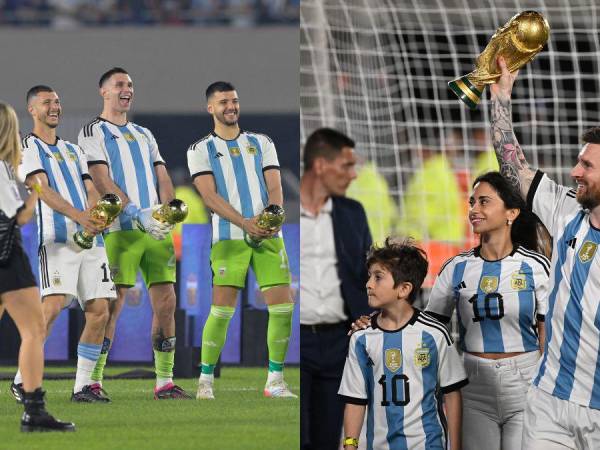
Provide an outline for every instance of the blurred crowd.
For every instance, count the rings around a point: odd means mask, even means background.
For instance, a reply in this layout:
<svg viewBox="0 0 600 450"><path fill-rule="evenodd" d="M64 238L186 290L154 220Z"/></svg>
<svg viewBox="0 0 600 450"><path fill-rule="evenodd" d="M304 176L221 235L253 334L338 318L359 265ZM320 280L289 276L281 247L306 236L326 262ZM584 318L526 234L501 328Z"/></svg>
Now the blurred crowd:
<svg viewBox="0 0 600 450"><path fill-rule="evenodd" d="M120 0L0 0L0 25L29 26L42 26L63 29L84 26L133 26L166 25L171 26L218 25L243 27L274 24L297 24L299 20L299 0Z"/></svg>

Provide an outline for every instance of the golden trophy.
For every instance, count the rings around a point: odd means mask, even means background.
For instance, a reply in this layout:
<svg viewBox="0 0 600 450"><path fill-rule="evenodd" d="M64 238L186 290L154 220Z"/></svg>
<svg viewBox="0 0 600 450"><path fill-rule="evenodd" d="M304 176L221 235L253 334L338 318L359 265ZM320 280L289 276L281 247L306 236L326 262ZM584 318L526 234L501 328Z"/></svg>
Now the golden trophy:
<svg viewBox="0 0 600 450"><path fill-rule="evenodd" d="M177 199L173 199L168 203L162 205L156 210L152 214L153 218L160 222L169 224L174 225L185 220L188 214L188 207L186 203L181 200Z"/></svg>
<svg viewBox="0 0 600 450"><path fill-rule="evenodd" d="M111 193L103 195L98 201L96 205L90 210L90 217L98 220L104 222L104 228L107 228L120 214L122 207L122 203L119 196ZM89 233L84 230L76 232L73 236L74 242L82 248L85 249L91 249L93 245L94 234Z"/></svg>
<svg viewBox="0 0 600 450"><path fill-rule="evenodd" d="M282 226L285 220L285 211L280 205L271 204L264 209L259 215L257 224L261 229L273 232ZM265 238L253 236L245 232L244 233L244 240L250 247L259 248Z"/></svg>
<svg viewBox="0 0 600 450"><path fill-rule="evenodd" d="M501 55L505 60L510 73L522 67L536 56L547 42L549 35L549 25L546 19L539 13L535 11L525 11L514 16L502 27L497 30L484 50L477 58L474 71L448 83L449 87L459 98L463 102L473 110L479 102L486 84L493 84L501 75L500 69L497 65L497 58Z"/></svg>

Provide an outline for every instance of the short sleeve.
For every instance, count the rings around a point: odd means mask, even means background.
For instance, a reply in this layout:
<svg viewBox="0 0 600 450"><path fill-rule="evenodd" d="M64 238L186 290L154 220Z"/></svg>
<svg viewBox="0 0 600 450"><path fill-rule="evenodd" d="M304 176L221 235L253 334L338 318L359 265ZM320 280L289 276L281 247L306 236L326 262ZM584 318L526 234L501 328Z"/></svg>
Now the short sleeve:
<svg viewBox="0 0 600 450"><path fill-rule="evenodd" d="M212 174L212 168L210 164L207 146L203 143L199 143L189 147L187 154L188 167L192 178L201 175L208 174Z"/></svg>
<svg viewBox="0 0 600 450"><path fill-rule="evenodd" d="M263 145L262 162L262 166L263 170L271 168L279 168L279 164L276 150L275 145L271 139L267 137L265 137Z"/></svg>
<svg viewBox="0 0 600 450"><path fill-rule="evenodd" d="M80 168L82 176L83 179L84 177L89 176L88 169L87 160L86 156L83 152L79 146L75 145L74 147L77 154Z"/></svg>
<svg viewBox="0 0 600 450"><path fill-rule="evenodd" d="M0 210L2 210L6 216L10 218L14 217L18 210L23 204L18 191L17 185L12 174L10 167L6 162L0 160Z"/></svg>
<svg viewBox="0 0 600 450"><path fill-rule="evenodd" d="M159 164L166 164L160 153L158 145L153 135L149 129L141 127L139 127L141 132L145 135L148 141L148 144L150 151L152 162L154 165Z"/></svg>
<svg viewBox="0 0 600 450"><path fill-rule="evenodd" d="M452 275L455 266L454 257L445 264L435 281L425 311L435 313L447 317L451 317L455 307L455 301L454 292L452 284Z"/></svg>
<svg viewBox="0 0 600 450"><path fill-rule="evenodd" d="M438 380L441 391L445 394L459 389L468 384L467 375L461 358L459 355L454 343L448 344L447 339L439 339L439 359Z"/></svg>
<svg viewBox="0 0 600 450"><path fill-rule="evenodd" d="M550 263L547 258L540 255L543 259L541 263L537 265L537 268L534 273L536 308L536 315L538 320L543 321L548 309L549 283L549 273Z"/></svg>
<svg viewBox="0 0 600 450"><path fill-rule="evenodd" d="M78 144L81 150L85 154L85 158L88 166L100 163L108 164L108 162L103 141L102 132L92 126L89 130L87 126L80 131L78 138Z"/></svg>
<svg viewBox="0 0 600 450"><path fill-rule="evenodd" d="M33 145L30 144L30 140L25 141L26 144L23 149L23 158L18 170L20 179L23 180L29 175L45 171L40 157L40 152L35 144Z"/></svg>
<svg viewBox="0 0 600 450"><path fill-rule="evenodd" d="M363 370L361 366L361 361L367 361L368 357L366 353L364 333L358 332L353 335L350 341L349 349L344 368L342 379L338 393L346 403L361 404L367 404L368 400L368 393L366 387L366 380L364 379Z"/></svg>
<svg viewBox="0 0 600 450"><path fill-rule="evenodd" d="M577 211L581 208L576 199L576 195L575 190L558 184L552 180L545 174L538 170L535 175L529 190L527 197L527 203L530 208L537 216L553 237L558 233L559 218L568 215Z"/></svg>

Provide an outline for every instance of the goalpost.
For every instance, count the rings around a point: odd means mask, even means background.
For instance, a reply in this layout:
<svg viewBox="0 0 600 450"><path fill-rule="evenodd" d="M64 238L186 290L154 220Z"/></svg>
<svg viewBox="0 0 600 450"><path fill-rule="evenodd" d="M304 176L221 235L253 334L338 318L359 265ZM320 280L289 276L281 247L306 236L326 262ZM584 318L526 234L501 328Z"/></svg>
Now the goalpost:
<svg viewBox="0 0 600 450"><path fill-rule="evenodd" d="M474 70L474 60L484 48L497 28L521 11L535 10L543 14L551 25L548 45L520 72L513 90L513 116L514 130L530 164L545 171L558 182L571 184L569 173L580 148L580 136L586 128L600 124L600 70L599 5L593 0L302 0L300 49L301 101L301 142L315 129L326 125L343 131L355 140L357 153L372 164L387 183L390 196L399 211L392 223L374 221L372 227L387 227L373 234L417 235L422 244L448 248L450 253L473 244L466 221L466 194L475 173L486 166L485 152L491 149L489 133L489 95L486 91L477 109L472 111L460 102L447 86L447 82ZM444 235L445 227L462 226L460 235ZM349 194L360 199L373 194L354 190ZM369 215L378 215L377 205L367 209ZM458 212L454 206L457 194L460 204ZM448 178L448 171L454 174L455 182ZM371 186L368 182L357 186Z"/></svg>

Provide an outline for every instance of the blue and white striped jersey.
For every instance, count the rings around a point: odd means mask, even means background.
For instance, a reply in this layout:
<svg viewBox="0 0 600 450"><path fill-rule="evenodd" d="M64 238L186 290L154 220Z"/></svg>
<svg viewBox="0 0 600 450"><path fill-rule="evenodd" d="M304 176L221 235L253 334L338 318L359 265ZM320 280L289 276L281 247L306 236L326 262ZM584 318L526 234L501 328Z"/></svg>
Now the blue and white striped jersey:
<svg viewBox="0 0 600 450"><path fill-rule="evenodd" d="M550 262L547 258L540 254L518 246L506 257L497 261L485 261L479 253L479 247L453 257L444 264L434 284L426 310L450 317L456 307L459 327L459 344L462 350L468 352L505 353L534 351L539 349L539 344L536 326L538 320L542 320L547 308L548 282Z"/></svg>
<svg viewBox="0 0 600 450"><path fill-rule="evenodd" d="M600 241L600 230L593 227L590 223L588 211L583 209L576 199L575 190L556 184L539 170L535 176L528 194L528 200L534 212L546 226L553 238L553 244L548 311L546 318L546 340L545 351L540 363L539 370L533 381L539 388L559 398L600 410L600 257L597 252Z"/></svg>
<svg viewBox="0 0 600 450"><path fill-rule="evenodd" d="M19 171L22 178L38 173L45 173L48 179L48 185L66 201L77 209L84 211L87 207L87 192L84 182L85 177L89 179L86 160L79 146L57 137L55 145L49 145L33 134L29 134L23 140L23 158ZM39 241L40 245L44 243L63 243L72 242L74 233L82 229L80 225L61 213L52 209L44 202L39 200L36 209ZM99 235L95 240L96 244L103 246L103 238Z"/></svg>
<svg viewBox="0 0 600 450"><path fill-rule="evenodd" d="M157 181L155 166L161 164L165 164L160 154L155 138L149 130L131 122L121 127L101 118L96 118L82 128L79 134L78 143L87 157L88 165L99 164L107 164L111 178L132 203L143 209L153 206L160 203L157 190ZM107 231L128 230L135 229L130 218L122 214L113 223Z"/></svg>
<svg viewBox="0 0 600 450"><path fill-rule="evenodd" d="M366 426L367 449L387 450L406 449L445 449L446 435L445 424L437 392L447 393L462 388L468 381L462 362L445 326L433 317L416 310L408 323L399 330L389 331L378 328L376 315L372 318L372 327L357 332L352 335L340 388L338 393L346 403L367 405Z"/></svg>
<svg viewBox="0 0 600 450"><path fill-rule="evenodd" d="M268 204L268 193L263 171L270 169L279 169L279 165L275 146L272 140L265 135L251 132L242 131L236 139L230 140L224 140L213 132L190 146L187 153L188 165L192 178L201 175L210 174L214 177L217 193L233 206L233 208L246 218L250 218L261 212ZM243 239L243 233L242 229L213 213L212 218L213 242L232 239Z"/></svg>

